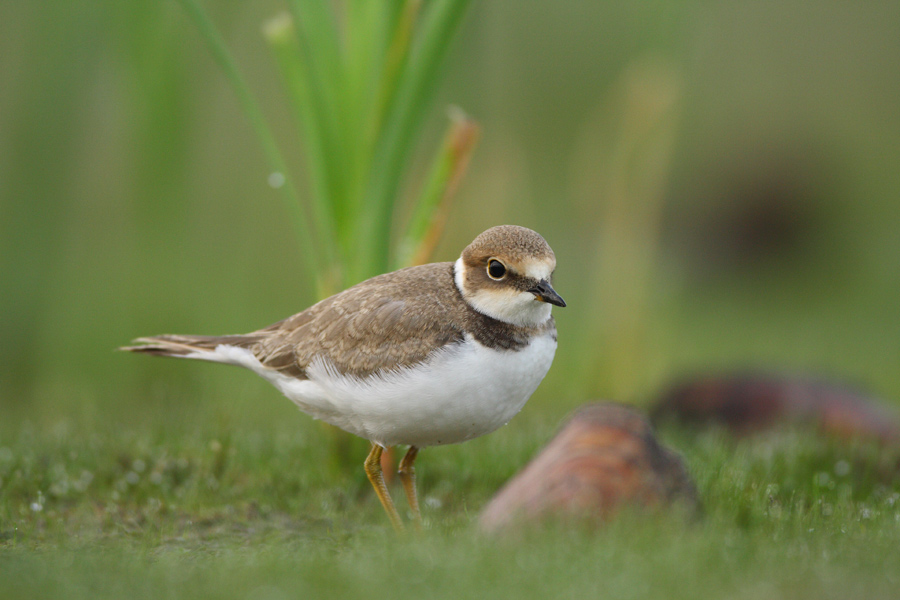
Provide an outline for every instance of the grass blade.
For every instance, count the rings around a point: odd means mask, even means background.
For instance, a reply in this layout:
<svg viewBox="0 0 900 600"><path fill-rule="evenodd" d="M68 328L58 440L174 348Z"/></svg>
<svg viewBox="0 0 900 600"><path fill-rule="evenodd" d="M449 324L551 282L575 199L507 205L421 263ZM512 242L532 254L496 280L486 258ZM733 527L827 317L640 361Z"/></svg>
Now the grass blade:
<svg viewBox="0 0 900 600"><path fill-rule="evenodd" d="M334 257L338 252L335 234L334 215L329 201L334 186L333 177L330 173L328 156L323 138L322 121L316 113L307 65L303 60L292 17L285 12L266 23L264 33L278 65L296 121L300 129L311 182L309 194L312 200L312 210L319 241L328 248L326 256Z"/></svg>
<svg viewBox="0 0 900 600"><path fill-rule="evenodd" d="M414 27L422 4L421 0L406 0L401 13L396 21L387 50L379 88L377 94L371 129L373 138L372 143L374 144L377 133L383 125L396 90L399 77L409 57L409 51L412 44Z"/></svg>
<svg viewBox="0 0 900 600"><path fill-rule="evenodd" d="M313 107L320 125L321 152L325 160L329 193L328 204L332 212L334 226L339 229L351 217L349 204L349 190L353 188L349 176L348 148L352 145L345 123L347 111L346 98L344 93L346 72L338 28L329 3L322 0L290 0L289 6L300 42L302 59L307 67L308 81ZM336 230L332 235L339 235Z"/></svg>
<svg viewBox="0 0 900 600"><path fill-rule="evenodd" d="M371 182L363 205L358 237L363 252L355 266L354 279L362 279L368 274L387 270L389 263L388 246L382 242L389 237L393 201L398 192L402 170L411 153L415 134L419 129L425 110L434 95L439 67L445 55L454 31L461 21L469 0L438 0L430 4L423 21L414 52L405 64L399 79L397 91L390 108L384 129L376 148L375 159L371 169Z"/></svg>
<svg viewBox="0 0 900 600"><path fill-rule="evenodd" d="M264 152L272 170L283 175L284 182L280 189L301 245L301 249L308 271L315 279L320 295L325 288L325 276L321 265L330 264L320 252L321 244L317 244L295 186L290 176L281 152L256 100L243 78L224 42L209 17L196 0L178 0L191 18L206 41L216 60L224 71L235 92L263 147Z"/></svg>
<svg viewBox="0 0 900 600"><path fill-rule="evenodd" d="M416 204L406 234L402 237L395 263L395 268L408 265L423 264L429 260L443 232L449 208L449 204L467 168L480 134L478 124L457 108L450 112L451 122L431 168L427 181L420 198Z"/></svg>

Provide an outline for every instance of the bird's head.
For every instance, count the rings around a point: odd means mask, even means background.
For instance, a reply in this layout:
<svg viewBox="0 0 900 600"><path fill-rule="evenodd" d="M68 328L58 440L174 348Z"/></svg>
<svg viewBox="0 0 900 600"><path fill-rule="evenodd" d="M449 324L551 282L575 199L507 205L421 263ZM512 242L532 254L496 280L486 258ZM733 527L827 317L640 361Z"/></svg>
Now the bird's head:
<svg viewBox="0 0 900 600"><path fill-rule="evenodd" d="M504 225L491 228L481 234L465 248L454 266L456 284L464 298L475 310L498 320L515 325L532 327L540 325L550 318L551 305L566 307L565 303L552 287L551 278L556 265L555 254L541 235L527 228L509 225Z"/></svg>

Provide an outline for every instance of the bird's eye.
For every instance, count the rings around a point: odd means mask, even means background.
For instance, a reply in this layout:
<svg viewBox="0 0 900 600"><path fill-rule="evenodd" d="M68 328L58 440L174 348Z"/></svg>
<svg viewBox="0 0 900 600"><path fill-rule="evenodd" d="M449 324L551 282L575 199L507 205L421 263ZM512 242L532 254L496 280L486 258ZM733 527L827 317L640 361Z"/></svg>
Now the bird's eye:
<svg viewBox="0 0 900 600"><path fill-rule="evenodd" d="M503 278L506 274L507 270L505 266L500 261L495 259L491 259L488 263L487 270L488 276L495 280L499 280Z"/></svg>

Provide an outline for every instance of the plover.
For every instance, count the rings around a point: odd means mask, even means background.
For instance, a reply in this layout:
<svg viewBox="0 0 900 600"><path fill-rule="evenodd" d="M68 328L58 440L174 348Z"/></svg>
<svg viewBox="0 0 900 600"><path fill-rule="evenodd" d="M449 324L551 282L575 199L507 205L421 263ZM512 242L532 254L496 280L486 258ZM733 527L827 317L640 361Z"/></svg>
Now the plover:
<svg viewBox="0 0 900 600"><path fill-rule="evenodd" d="M413 465L420 448L461 442L492 432L516 415L548 372L557 346L557 334L550 307L566 305L550 284L556 261L552 249L538 233L523 227L506 225L489 228L464 249L458 260L406 268L371 278L266 328L243 335L210 336L164 335L137 339L123 350L156 355L205 360L242 366L262 376L308 414L370 441L372 446L363 467L394 527L402 530L402 522L385 485L380 463L383 448L398 445L410 446L399 466L399 475L416 525L421 523Z"/></svg>

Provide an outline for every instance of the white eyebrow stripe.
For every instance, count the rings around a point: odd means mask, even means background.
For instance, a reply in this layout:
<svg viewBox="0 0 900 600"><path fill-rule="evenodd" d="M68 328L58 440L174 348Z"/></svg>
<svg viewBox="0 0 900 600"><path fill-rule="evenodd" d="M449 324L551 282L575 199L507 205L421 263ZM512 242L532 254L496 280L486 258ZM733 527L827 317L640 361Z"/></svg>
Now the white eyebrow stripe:
<svg viewBox="0 0 900 600"><path fill-rule="evenodd" d="M539 280L548 279L552 273L554 265L551 264L547 261L528 261L523 265L524 269L524 273L527 277Z"/></svg>

